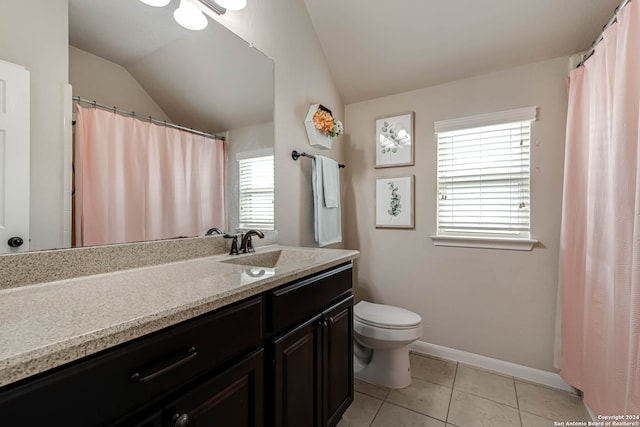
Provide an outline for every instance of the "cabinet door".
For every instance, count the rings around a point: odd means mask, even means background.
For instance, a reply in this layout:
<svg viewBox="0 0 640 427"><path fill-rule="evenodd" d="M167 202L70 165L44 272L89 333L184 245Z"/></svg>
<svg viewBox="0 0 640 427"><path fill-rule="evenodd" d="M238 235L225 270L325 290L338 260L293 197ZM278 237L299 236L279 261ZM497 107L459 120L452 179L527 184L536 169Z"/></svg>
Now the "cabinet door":
<svg viewBox="0 0 640 427"><path fill-rule="evenodd" d="M321 346L321 328L320 317L316 317L279 338L273 344L274 384L273 397L274 423L275 427L320 427L322 422L321 405L321 365L322 361Z"/></svg>
<svg viewBox="0 0 640 427"><path fill-rule="evenodd" d="M323 313L323 356L324 360L323 367L323 411L326 416L324 424L333 427L338 423L343 414L352 402L354 397L353 382L353 295Z"/></svg>
<svg viewBox="0 0 640 427"><path fill-rule="evenodd" d="M190 391L186 392L178 399L165 407L163 414L164 426L186 427L190 426L211 427L215 426L236 427L263 427L263 373L264 367L263 350L260 350L222 373L216 376Z"/></svg>

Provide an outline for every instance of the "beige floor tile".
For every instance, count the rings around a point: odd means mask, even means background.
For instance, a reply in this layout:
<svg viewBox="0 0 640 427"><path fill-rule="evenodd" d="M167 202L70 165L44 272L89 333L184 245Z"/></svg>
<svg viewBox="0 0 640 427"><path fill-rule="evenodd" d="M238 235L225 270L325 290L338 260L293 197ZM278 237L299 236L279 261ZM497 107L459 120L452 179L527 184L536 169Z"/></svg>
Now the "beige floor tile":
<svg viewBox="0 0 640 427"><path fill-rule="evenodd" d="M371 427L446 427L444 422L392 404L384 402Z"/></svg>
<svg viewBox="0 0 640 427"><path fill-rule="evenodd" d="M516 388L519 405L520 410L556 421L589 421L591 420L580 398L579 397L567 392L527 383L516 381Z"/></svg>
<svg viewBox="0 0 640 427"><path fill-rule="evenodd" d="M518 409L454 389L447 421L459 427L520 427L520 419Z"/></svg>
<svg viewBox="0 0 640 427"><path fill-rule="evenodd" d="M390 390L388 388L371 384L361 380L354 378L354 390L379 399L384 400L388 395Z"/></svg>
<svg viewBox="0 0 640 427"><path fill-rule="evenodd" d="M550 427L554 426L554 421L546 418L540 417L540 416L521 411L520 414L521 415L522 427Z"/></svg>
<svg viewBox="0 0 640 427"><path fill-rule="evenodd" d="M380 407L383 401L361 393L355 392L354 401L344 414L341 420L337 425L337 427L369 427Z"/></svg>
<svg viewBox="0 0 640 427"><path fill-rule="evenodd" d="M513 378L500 375L483 370L478 369L465 365L459 364L455 379L454 389L456 389L482 397L517 408L518 406Z"/></svg>
<svg viewBox="0 0 640 427"><path fill-rule="evenodd" d="M410 356L410 364L412 377L425 380L451 388L453 384L456 371L456 363L426 356L424 356L413 353Z"/></svg>
<svg viewBox="0 0 640 427"><path fill-rule="evenodd" d="M451 389L434 383L414 378L411 386L398 390L391 390L387 398L387 401L398 405L444 421L446 420L447 411L451 394Z"/></svg>

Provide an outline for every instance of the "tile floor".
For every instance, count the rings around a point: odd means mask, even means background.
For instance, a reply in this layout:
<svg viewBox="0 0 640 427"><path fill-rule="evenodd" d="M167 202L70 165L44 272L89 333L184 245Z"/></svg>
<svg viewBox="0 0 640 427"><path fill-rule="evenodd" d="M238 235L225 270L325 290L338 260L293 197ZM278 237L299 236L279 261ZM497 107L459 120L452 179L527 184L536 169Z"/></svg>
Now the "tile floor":
<svg viewBox="0 0 640 427"><path fill-rule="evenodd" d="M411 354L412 385L402 390L391 390L355 380L355 399L337 427L543 427L554 426L554 421L591 421L579 397L571 393L534 384L512 377L445 360Z"/></svg>

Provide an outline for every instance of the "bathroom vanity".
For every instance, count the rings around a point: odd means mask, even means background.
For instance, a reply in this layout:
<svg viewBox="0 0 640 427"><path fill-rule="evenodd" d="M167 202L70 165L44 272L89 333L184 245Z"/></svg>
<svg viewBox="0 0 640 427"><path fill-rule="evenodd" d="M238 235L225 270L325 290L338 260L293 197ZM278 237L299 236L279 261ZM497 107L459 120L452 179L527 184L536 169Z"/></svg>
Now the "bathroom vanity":
<svg viewBox="0 0 640 427"><path fill-rule="evenodd" d="M335 426L353 399L353 328L352 261L359 254L354 251L302 249L274 247L246 256L217 256L0 292L0 310L7 299L22 299L21 303L37 306L42 296L48 299L52 308L66 311L45 316L44 322L59 320L59 327L71 326L74 318L79 322L62 342L52 342L62 333L53 326L52 332L25 330L31 343L11 356L0 350L0 412L3 424L31 426L51 425L80 426L122 425L139 427L204 425L239 426ZM0 338L10 338L11 325L1 325ZM92 304L100 304L103 308L91 314ZM92 295L90 301L79 301L82 296ZM130 295L117 295L128 287ZM74 312L83 308L87 313Z"/></svg>

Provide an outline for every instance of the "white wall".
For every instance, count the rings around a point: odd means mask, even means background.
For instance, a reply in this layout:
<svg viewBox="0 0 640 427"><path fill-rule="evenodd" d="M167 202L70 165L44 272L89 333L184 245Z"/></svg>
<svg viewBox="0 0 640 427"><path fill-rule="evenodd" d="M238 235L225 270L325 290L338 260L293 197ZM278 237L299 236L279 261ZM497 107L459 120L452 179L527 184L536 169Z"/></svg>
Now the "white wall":
<svg viewBox="0 0 640 427"><path fill-rule="evenodd" d="M335 117L342 120L344 110L342 101L331 76L323 53L303 1L277 0L268 1L248 1L247 9L237 12L229 11L217 20L253 45L275 61L275 138L276 226L281 244L315 246L313 227L313 202L311 188L311 163L309 159L292 160L290 154L292 150L306 151L330 156L341 163L345 162L344 152L345 138L339 138L330 151L312 149L308 142L303 123L310 104L321 103L332 111ZM331 247L344 247L342 243ZM345 188L344 178L341 185Z"/></svg>
<svg viewBox="0 0 640 427"><path fill-rule="evenodd" d="M63 177L64 127L63 88L68 79L68 0L0 0L0 59L24 66L30 73L31 84L30 115L31 124L30 201L30 250L63 247Z"/></svg>
<svg viewBox="0 0 640 427"><path fill-rule="evenodd" d="M566 93L567 57L553 60L346 106L347 145L346 246L361 251L358 267L359 283L356 288L356 297L407 308L421 314L424 324L423 341L545 370L553 370L553 351L564 148L567 100ZM539 109L538 119L532 126L531 224L533 237L541 242L532 252L441 247L435 247L428 236L436 232L436 141L433 125L435 121L517 108L536 105ZM376 177L408 175L415 174L415 230L374 229L374 181ZM375 169L375 118L415 111L415 167Z"/></svg>
<svg viewBox="0 0 640 427"><path fill-rule="evenodd" d="M108 105L115 105L121 109L134 112L161 120L172 121L128 71L120 65L75 47L69 45L69 82L72 86L73 95L92 100Z"/></svg>

